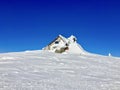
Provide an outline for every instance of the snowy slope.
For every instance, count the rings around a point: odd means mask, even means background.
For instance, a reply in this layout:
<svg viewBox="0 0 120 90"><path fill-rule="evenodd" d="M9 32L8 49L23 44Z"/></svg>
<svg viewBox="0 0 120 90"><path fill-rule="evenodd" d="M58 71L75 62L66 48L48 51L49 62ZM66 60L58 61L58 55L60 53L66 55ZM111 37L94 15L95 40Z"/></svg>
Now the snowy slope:
<svg viewBox="0 0 120 90"><path fill-rule="evenodd" d="M0 90L120 90L120 58L109 57L105 56L80 55L74 54L57 54L45 51L29 51L25 52L13 53L0 54Z"/></svg>

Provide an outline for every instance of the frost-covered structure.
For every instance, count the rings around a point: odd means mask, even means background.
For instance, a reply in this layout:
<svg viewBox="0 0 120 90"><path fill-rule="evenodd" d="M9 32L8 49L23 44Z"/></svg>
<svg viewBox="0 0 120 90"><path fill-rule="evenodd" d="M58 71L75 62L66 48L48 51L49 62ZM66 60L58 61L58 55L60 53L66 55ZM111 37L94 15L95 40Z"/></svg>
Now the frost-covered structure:
<svg viewBox="0 0 120 90"><path fill-rule="evenodd" d="M76 37L72 35L68 38L66 38L61 35L59 35L59 36L55 38L52 42L45 47L44 50L48 50L58 53L63 53L64 52L78 54L84 54L87 52L81 47L82 46L77 43L77 38Z"/></svg>

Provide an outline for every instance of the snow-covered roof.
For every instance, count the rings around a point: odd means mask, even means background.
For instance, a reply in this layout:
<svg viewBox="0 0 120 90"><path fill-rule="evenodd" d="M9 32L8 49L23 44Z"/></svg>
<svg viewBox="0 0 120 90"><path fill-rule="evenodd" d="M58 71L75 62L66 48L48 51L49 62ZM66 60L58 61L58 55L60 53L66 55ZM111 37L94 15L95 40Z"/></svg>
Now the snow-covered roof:
<svg viewBox="0 0 120 90"><path fill-rule="evenodd" d="M68 39L61 35L58 36L64 41L62 42L68 43Z"/></svg>
<svg viewBox="0 0 120 90"><path fill-rule="evenodd" d="M69 42L68 41L64 36L60 35L58 35L52 42L48 44L48 46L52 44L54 42L59 38L61 38L61 40L65 43Z"/></svg>

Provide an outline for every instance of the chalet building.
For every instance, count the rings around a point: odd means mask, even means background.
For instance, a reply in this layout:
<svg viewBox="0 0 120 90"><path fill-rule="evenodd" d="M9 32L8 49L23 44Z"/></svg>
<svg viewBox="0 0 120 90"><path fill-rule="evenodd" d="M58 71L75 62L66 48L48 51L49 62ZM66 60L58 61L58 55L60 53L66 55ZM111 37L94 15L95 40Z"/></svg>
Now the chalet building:
<svg viewBox="0 0 120 90"><path fill-rule="evenodd" d="M52 42L48 44L49 45L45 47L44 50L52 50L56 52L56 53L60 53L64 52L69 49L68 44L68 40L64 37L61 35L59 35L59 36L55 38Z"/></svg>

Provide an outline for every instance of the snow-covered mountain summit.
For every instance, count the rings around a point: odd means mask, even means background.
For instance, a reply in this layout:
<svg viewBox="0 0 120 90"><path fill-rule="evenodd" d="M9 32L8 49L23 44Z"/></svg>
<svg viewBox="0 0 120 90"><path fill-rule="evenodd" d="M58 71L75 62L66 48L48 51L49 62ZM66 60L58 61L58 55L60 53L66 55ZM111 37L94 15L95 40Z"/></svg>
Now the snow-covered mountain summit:
<svg viewBox="0 0 120 90"><path fill-rule="evenodd" d="M59 36L55 38L52 42L45 47L44 50L49 50L57 53L61 53L65 52L65 53L80 54L88 54L82 47L81 45L77 43L77 38L76 37L72 35L68 38L63 37L65 36L60 35Z"/></svg>

